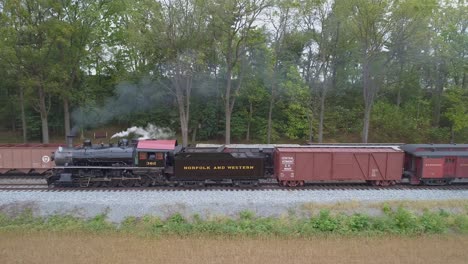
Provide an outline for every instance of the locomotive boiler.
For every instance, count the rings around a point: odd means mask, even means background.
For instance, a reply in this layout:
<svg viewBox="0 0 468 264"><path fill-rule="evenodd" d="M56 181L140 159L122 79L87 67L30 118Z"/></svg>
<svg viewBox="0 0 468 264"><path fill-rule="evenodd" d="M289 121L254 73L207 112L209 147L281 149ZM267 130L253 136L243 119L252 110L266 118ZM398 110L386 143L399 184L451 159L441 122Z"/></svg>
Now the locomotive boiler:
<svg viewBox="0 0 468 264"><path fill-rule="evenodd" d="M129 145L127 140L120 140L116 146L112 145L106 145L102 144L93 146L90 140L86 140L83 144L83 146L78 148L67 146L69 147L59 147L53 155L53 159L57 166L122 166L131 165L133 161L134 147Z"/></svg>

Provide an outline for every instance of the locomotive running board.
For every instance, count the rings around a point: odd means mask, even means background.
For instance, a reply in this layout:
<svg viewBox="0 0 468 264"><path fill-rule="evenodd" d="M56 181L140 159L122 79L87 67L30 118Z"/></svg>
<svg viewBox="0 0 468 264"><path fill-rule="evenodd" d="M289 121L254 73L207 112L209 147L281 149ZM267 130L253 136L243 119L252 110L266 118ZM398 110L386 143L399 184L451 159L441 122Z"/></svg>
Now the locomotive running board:
<svg viewBox="0 0 468 264"><path fill-rule="evenodd" d="M124 169L125 170L137 170L141 169L150 170L160 170L165 168L163 167L114 167L96 166L58 166L53 168L54 169L87 169L85 170L93 169L120 170Z"/></svg>

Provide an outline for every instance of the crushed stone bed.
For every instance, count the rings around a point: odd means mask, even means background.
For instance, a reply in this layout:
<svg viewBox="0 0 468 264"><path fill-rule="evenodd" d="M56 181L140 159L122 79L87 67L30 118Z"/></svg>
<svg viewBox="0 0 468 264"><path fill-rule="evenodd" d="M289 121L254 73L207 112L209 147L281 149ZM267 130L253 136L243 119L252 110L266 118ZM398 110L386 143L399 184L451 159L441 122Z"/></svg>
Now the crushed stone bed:
<svg viewBox="0 0 468 264"><path fill-rule="evenodd" d="M79 217L92 217L99 214L106 213L109 220L113 222L120 222L127 217L132 216L138 217L146 215L151 215L163 218L179 213L186 217L190 217L197 214L204 218L215 216L238 217L240 212L248 210L254 212L257 216L272 217L287 215L292 213L298 216L307 215L311 213L309 205L326 205L351 202L359 204L359 207L345 208L344 212L363 212L371 214L378 214L382 209L373 207L366 207L366 204L399 201L427 201L468 200L468 190L325 190L297 191L293 190L249 191L223 191L219 190L207 191L166 191L162 192L152 191L141 191L109 192L103 191L81 192L52 192L30 191L0 191L0 212L13 215L27 208L32 210L35 215L42 216L57 214L69 214Z"/></svg>

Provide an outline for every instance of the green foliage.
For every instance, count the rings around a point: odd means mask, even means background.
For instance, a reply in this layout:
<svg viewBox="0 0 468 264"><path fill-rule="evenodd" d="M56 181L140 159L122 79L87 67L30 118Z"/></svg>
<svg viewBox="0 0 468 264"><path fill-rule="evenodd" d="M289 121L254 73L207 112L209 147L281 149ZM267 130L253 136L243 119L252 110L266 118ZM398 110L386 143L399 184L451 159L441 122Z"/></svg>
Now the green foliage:
<svg viewBox="0 0 468 264"><path fill-rule="evenodd" d="M331 232L335 231L338 227L338 223L337 219L331 216L329 211L327 210L322 210L317 218L312 218L311 220L313 227L319 231L324 232Z"/></svg>
<svg viewBox="0 0 468 264"><path fill-rule="evenodd" d="M431 127L431 110L427 101L421 100L416 100L418 101L410 102L400 107L383 101L377 102L374 107L372 119L372 132L371 139L375 142L393 142L416 143L421 143L426 141L430 137ZM435 142L443 142L442 140Z"/></svg>
<svg viewBox="0 0 468 264"><path fill-rule="evenodd" d="M176 87L183 88L184 103L190 103L188 133L198 141L221 141L224 134L227 79L232 81L230 100L235 100L231 122L232 136L235 141L245 141L248 127L251 142L266 142L270 99L273 98L271 141L276 142L302 142L318 130L321 95L325 98L323 133L326 141L354 142L359 140L364 121L364 96L369 107L373 105L370 123L369 137L372 142L447 142L452 139L459 142L468 140L468 122L466 56L467 51L466 16L468 7L462 0L446 4L433 0L416 1L359 0L339 1L310 0L306 1L198 0L158 2L153 0L83 1L16 0L3 2L0 20L0 130L16 130L22 127L21 107L25 109L28 140L37 141L42 137L41 115L49 118L46 128L57 138L64 138L64 99L69 100L71 112L76 114L71 126L84 122L89 113L80 113L80 107L99 109L118 92L118 84L124 82L137 83L143 78L165 85L155 85L145 97L158 98L143 110L122 110L117 117L108 119L102 126L145 125L150 122L180 131L179 113ZM363 73L363 65L371 65L368 75ZM129 102L116 105L123 109ZM19 98L24 90L24 102Z"/></svg>
<svg viewBox="0 0 468 264"><path fill-rule="evenodd" d="M437 212L426 210L421 214L416 214L401 207L394 209L387 205L382 208L383 215L377 216L371 216L358 213L350 215L340 214L335 215L328 210L322 210L315 216L301 218L293 216L279 218L269 217L259 217L250 211L242 211L237 219L222 217L204 219L198 214L189 219L180 214L175 214L164 220L157 217L147 215L140 218L134 217L128 217L119 224L114 224L107 221L106 214L101 214L89 219L84 219L66 215L54 215L46 217L33 216L31 209L12 216L0 214L0 232L9 230L20 231L85 232L96 233L105 232L130 233L145 236L153 236L176 235L180 236L199 235L251 236L307 237L322 234L357 235L371 235L394 234L406 235L423 234L438 234L450 232L468 233L468 216L464 214L456 214L441 210Z"/></svg>
<svg viewBox="0 0 468 264"><path fill-rule="evenodd" d="M468 91L460 88L454 87L456 88L449 89L445 95L447 103L447 108L445 112L445 115L452 125L452 129L457 132L462 130L468 127Z"/></svg>

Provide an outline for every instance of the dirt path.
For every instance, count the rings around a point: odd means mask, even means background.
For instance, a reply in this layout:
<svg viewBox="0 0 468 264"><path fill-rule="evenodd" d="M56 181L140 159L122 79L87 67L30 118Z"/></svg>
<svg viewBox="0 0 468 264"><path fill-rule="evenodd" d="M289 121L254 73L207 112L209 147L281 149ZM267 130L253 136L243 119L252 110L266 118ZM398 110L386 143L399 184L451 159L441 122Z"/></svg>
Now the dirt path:
<svg viewBox="0 0 468 264"><path fill-rule="evenodd" d="M259 239L239 238L235 239L215 238L171 238L147 239L130 236L73 234L17 234L8 233L0 235L0 263L155 263L221 263L225 264L236 263L265 263L269 264L304 263L462 263L468 263L468 236L453 235L406 238L391 237L387 238L345 238L341 237L302 239Z"/></svg>

